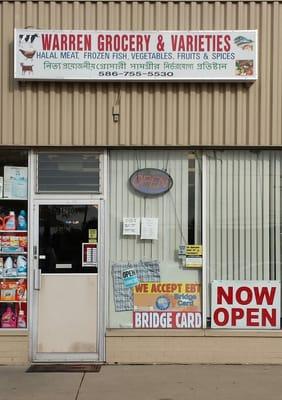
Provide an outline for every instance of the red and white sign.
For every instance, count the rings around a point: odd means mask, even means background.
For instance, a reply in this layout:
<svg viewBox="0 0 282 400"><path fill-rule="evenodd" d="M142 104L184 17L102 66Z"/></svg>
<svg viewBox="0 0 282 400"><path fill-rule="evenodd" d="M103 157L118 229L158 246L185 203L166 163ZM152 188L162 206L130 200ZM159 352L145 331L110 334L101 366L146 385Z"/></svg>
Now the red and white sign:
<svg viewBox="0 0 282 400"><path fill-rule="evenodd" d="M211 310L212 314L211 327L225 329L280 329L280 283L277 281L212 281L212 295Z"/></svg>
<svg viewBox="0 0 282 400"><path fill-rule="evenodd" d="M17 80L36 80L103 81L240 81L255 81L257 77L257 34L256 30L224 31L97 31L75 30L50 30L16 29L14 36L14 75Z"/></svg>
<svg viewBox="0 0 282 400"><path fill-rule="evenodd" d="M148 329L146 328L154 329L158 328L167 329L193 329L202 327L202 316L201 312L182 312L168 311L164 312L156 311L149 311L145 312L135 311L133 314L133 327L136 328Z"/></svg>

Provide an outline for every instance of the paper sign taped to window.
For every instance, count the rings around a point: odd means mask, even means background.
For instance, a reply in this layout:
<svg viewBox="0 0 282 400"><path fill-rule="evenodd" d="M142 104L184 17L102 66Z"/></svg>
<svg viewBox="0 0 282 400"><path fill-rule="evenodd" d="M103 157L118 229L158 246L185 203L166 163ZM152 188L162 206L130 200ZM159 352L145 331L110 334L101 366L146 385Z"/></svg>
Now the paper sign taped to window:
<svg viewBox="0 0 282 400"><path fill-rule="evenodd" d="M123 235L140 235L140 218L123 218Z"/></svg>

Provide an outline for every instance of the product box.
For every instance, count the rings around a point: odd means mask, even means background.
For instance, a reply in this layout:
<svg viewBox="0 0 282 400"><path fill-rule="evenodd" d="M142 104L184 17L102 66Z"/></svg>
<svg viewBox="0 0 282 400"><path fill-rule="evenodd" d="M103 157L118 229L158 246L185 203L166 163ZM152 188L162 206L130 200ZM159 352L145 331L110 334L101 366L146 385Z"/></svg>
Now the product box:
<svg viewBox="0 0 282 400"><path fill-rule="evenodd" d="M1 243L1 250L4 252L22 252L27 251L27 236L25 235L21 236L3 235L2 234Z"/></svg>
<svg viewBox="0 0 282 400"><path fill-rule="evenodd" d="M27 297L27 286L26 281L25 279L21 279L17 282L16 295L16 300L19 301L26 301Z"/></svg>
<svg viewBox="0 0 282 400"><path fill-rule="evenodd" d="M16 299L16 294L17 284L14 282L1 282L1 301L15 301Z"/></svg>
<svg viewBox="0 0 282 400"><path fill-rule="evenodd" d="M4 166L4 198L27 199L27 167L9 166Z"/></svg>

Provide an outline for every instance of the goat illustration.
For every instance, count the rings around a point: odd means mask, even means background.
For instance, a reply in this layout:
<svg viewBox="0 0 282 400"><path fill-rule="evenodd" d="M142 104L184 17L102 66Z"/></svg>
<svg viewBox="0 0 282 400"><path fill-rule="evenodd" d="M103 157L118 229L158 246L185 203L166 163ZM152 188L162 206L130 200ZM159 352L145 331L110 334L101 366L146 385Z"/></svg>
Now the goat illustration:
<svg viewBox="0 0 282 400"><path fill-rule="evenodd" d="M27 71L29 74L33 73L33 65L26 65L22 63L20 63L21 68L22 72L22 76L23 74L24 76Z"/></svg>

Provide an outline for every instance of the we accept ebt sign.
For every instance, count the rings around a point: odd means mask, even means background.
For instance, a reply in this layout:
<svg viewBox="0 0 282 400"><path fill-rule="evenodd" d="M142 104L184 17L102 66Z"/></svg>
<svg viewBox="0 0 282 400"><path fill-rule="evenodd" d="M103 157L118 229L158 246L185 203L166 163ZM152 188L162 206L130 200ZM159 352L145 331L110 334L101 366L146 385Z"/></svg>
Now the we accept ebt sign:
<svg viewBox="0 0 282 400"><path fill-rule="evenodd" d="M212 317L211 328L217 328L246 329L280 329L280 283L277 281L213 281L211 286L212 292L212 300L211 307Z"/></svg>
<svg viewBox="0 0 282 400"><path fill-rule="evenodd" d="M244 31L96 31L74 30L50 30L16 29L14 35L14 75L16 79L25 80L66 80L141 81L253 81L257 79L257 32L248 30Z"/></svg>

